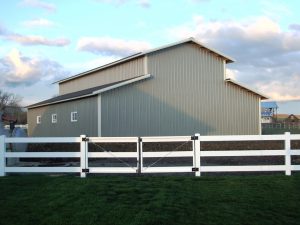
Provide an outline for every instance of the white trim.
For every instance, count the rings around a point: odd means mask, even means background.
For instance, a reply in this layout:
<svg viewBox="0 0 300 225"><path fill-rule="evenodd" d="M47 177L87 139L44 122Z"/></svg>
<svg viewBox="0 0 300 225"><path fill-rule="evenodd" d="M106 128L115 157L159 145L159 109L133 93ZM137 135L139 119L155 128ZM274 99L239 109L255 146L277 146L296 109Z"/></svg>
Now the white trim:
<svg viewBox="0 0 300 225"><path fill-rule="evenodd" d="M228 79L227 78L226 67L226 60L223 60L223 66L224 80Z"/></svg>
<svg viewBox="0 0 300 225"><path fill-rule="evenodd" d="M150 78L151 76L151 74L148 74L135 78L122 82L119 83L102 89L98 90L93 92L94 96L96 94L99 94L116 88L130 84L138 81L143 80L147 78Z"/></svg>
<svg viewBox="0 0 300 225"><path fill-rule="evenodd" d="M70 98L66 99L53 102L49 103L45 103L43 104L37 105L30 107L30 106L26 108L30 109L39 107L49 105L55 104L68 101L79 99L92 96L95 94L87 94L89 95L84 95L72 98Z"/></svg>
<svg viewBox="0 0 300 225"><path fill-rule="evenodd" d="M63 100L59 100L54 102L41 104L39 105L35 105L31 107L30 106L26 108L30 109L39 107L49 105L60 103L73 100L79 99L87 97L90 97L109 90L122 86L138 81L151 77L151 74L145 74L147 75L143 75L136 78L133 78L129 80L122 82L121 82L118 84L110 86L106 88L100 89L90 94L80 96L72 98L65 99Z"/></svg>
<svg viewBox="0 0 300 225"><path fill-rule="evenodd" d="M149 56L145 55L143 61L144 70L144 74L149 74L148 71L148 57Z"/></svg>
<svg viewBox="0 0 300 225"><path fill-rule="evenodd" d="M37 124L41 124L41 115L38 115L36 118L36 122Z"/></svg>
<svg viewBox="0 0 300 225"><path fill-rule="evenodd" d="M98 136L101 137L101 125L102 125L101 121L102 123L101 118L101 94L98 94L97 101L97 107L98 115L97 113L98 119L98 123L97 121L98 129Z"/></svg>
<svg viewBox="0 0 300 225"><path fill-rule="evenodd" d="M261 136L262 132L262 126L261 121L262 123L261 119L262 121L261 114L261 98L260 98L258 103L259 105L258 106L259 110L258 117L259 129L259 133Z"/></svg>
<svg viewBox="0 0 300 225"><path fill-rule="evenodd" d="M58 83L58 84L66 82L66 81L75 79L91 73L96 72L103 69L117 65L124 62L129 61L136 58L141 57L145 54L142 53L137 53L131 56L126 57L122 59L109 63L99 67L86 71L70 77L51 83L53 84Z"/></svg>
<svg viewBox="0 0 300 225"><path fill-rule="evenodd" d="M234 62L236 61L232 58L212 48L207 46L202 43L201 43L194 38L192 37L173 43L169 44L156 48L146 51L142 54L147 54L155 52L161 50L171 47L186 43L190 42L194 42L195 43L201 47L202 47L208 50L209 51L213 52L229 61L230 62Z"/></svg>
<svg viewBox="0 0 300 225"><path fill-rule="evenodd" d="M71 111L71 122L77 122L78 120L78 112L77 111L73 111L72 113ZM74 120L73 115L76 115Z"/></svg>
<svg viewBox="0 0 300 225"><path fill-rule="evenodd" d="M57 114L55 113L51 115L51 122L53 123L57 123Z"/></svg>
<svg viewBox="0 0 300 225"><path fill-rule="evenodd" d="M262 99L268 99L270 98L266 96L261 93L246 86L241 84L240 83L229 78L225 79L226 82L229 82L247 90L254 93L255 94L259 95Z"/></svg>

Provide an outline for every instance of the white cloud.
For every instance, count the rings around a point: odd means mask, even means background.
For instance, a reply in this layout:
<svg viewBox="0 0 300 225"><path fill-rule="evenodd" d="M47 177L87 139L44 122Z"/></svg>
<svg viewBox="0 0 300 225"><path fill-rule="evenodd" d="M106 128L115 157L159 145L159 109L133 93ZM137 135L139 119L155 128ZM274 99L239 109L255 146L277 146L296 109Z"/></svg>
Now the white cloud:
<svg viewBox="0 0 300 225"><path fill-rule="evenodd" d="M4 28L0 26L0 37L5 40L15 42L24 45L40 45L51 46L62 47L70 44L70 40L66 38L62 38L50 39L43 36L37 35L24 35L16 33L9 31Z"/></svg>
<svg viewBox="0 0 300 225"><path fill-rule="evenodd" d="M64 38L50 39L47 38L42 36L36 35L29 35L27 36L19 34L10 34L3 37L5 38L3 39L11 41L16 42L23 45L38 45L55 46L60 47L68 45L70 43L69 39Z"/></svg>
<svg viewBox="0 0 300 225"><path fill-rule="evenodd" d="M134 0L136 1L130 0L95 0L95 1L103 3L110 4L117 6L125 5L125 4L130 2L134 2L139 6L145 8L149 8L151 5L149 0Z"/></svg>
<svg viewBox="0 0 300 225"><path fill-rule="evenodd" d="M22 56L22 55L18 49L12 49L7 55L6 57L0 58L0 78L1 76L0 86L10 86L31 85L42 80L47 81L52 81L60 78L68 74L60 64L54 61L47 59L41 59L33 57L26 57Z"/></svg>
<svg viewBox="0 0 300 225"><path fill-rule="evenodd" d="M98 2L104 3L117 5L121 5L128 2L130 0L95 0Z"/></svg>
<svg viewBox="0 0 300 225"><path fill-rule="evenodd" d="M77 44L77 49L81 51L85 51L105 56L118 56L122 57L144 51L150 48L150 44L146 42L140 41L136 41L119 39L107 37L83 37L81 38L80 38Z"/></svg>
<svg viewBox="0 0 300 225"><path fill-rule="evenodd" d="M226 68L226 78L228 78L236 80L237 76L237 74L240 72L237 70Z"/></svg>
<svg viewBox="0 0 300 225"><path fill-rule="evenodd" d="M23 5L37 8L41 8L46 10L52 12L56 11L56 6L54 4L39 0L23 0L22 2L21 0L21 5Z"/></svg>
<svg viewBox="0 0 300 225"><path fill-rule="evenodd" d="M277 20L283 17L289 16L293 14L289 7L283 3L281 3L274 1L261 1L260 4L260 8L263 15L269 18L273 18L271 19Z"/></svg>
<svg viewBox="0 0 300 225"><path fill-rule="evenodd" d="M39 19L35 19L26 21L23 22L23 25L27 27L49 27L54 26L54 23L53 22L46 19L40 18Z"/></svg>
<svg viewBox="0 0 300 225"><path fill-rule="evenodd" d="M300 83L300 60L300 31L296 25L291 26L289 30L283 31L275 21L265 17L253 18L238 22L236 21L206 21L200 16L195 16L191 22L172 28L167 31L168 35L173 38L184 38L192 36L197 38L201 42L235 58L237 62L228 65L230 73L234 70L233 76L241 82L254 88L276 100L293 100L300 99L299 89Z"/></svg>

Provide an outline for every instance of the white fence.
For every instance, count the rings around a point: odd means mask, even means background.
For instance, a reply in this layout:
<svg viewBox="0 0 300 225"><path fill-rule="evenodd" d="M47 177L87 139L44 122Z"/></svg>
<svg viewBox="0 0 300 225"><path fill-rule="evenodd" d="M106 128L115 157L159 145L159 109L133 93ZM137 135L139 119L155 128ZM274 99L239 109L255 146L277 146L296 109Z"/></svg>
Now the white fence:
<svg viewBox="0 0 300 225"><path fill-rule="evenodd" d="M28 128L28 124L16 124L15 127L18 128L24 129L27 130ZM5 125L4 128L6 129L10 129L10 125Z"/></svg>
<svg viewBox="0 0 300 225"><path fill-rule="evenodd" d="M234 136L201 136L197 134L193 136L149 137L87 137L83 135L76 137L63 138L59 137L55 138L7 138L3 136L0 137L0 176L4 176L8 173L80 173L81 177L86 177L86 173L173 173L188 172L195 173L196 176L200 176L202 172L234 172L257 171L285 171L285 175L291 175L291 171L300 171L300 165L291 165L291 156L300 156L300 149L291 150L291 141L296 140L300 140L300 135L292 135L288 132L283 135L256 135ZM264 165L230 166L205 166L201 165L201 158L206 157L226 157L246 156L281 156L285 158L285 164L281 165ZM220 150L216 151L201 151L201 142L207 142L230 141L276 141L279 140L284 141L284 149L272 150L238 150L224 151ZM78 143L80 146L80 152L6 152L6 146L10 143L14 144L19 143ZM73 167L59 166L61 167L35 167L13 166L7 166L7 161L11 158L80 158L80 165ZM160 142L171 142L188 143L192 145L192 151L175 151L174 149L170 151L150 152L143 151L144 143L156 143ZM191 157L193 161L192 165L188 166L157 167L152 164L149 166L144 166L143 159L150 158L157 158L158 160L169 157ZM104 151L102 152L89 152L88 147L88 143L136 143L136 148L134 152L124 152L121 148L119 152ZM116 158L122 162L124 158L135 158L137 163L134 167L130 165L121 167L94 167L89 164L89 160L94 158Z"/></svg>

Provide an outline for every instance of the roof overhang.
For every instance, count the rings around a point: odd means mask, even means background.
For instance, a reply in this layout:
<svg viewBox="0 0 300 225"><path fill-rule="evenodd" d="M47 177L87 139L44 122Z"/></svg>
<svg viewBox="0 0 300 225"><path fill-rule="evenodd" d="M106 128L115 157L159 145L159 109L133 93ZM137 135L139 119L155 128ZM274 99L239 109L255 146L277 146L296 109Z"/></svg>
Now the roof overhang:
<svg viewBox="0 0 300 225"><path fill-rule="evenodd" d="M83 98L94 96L108 91L111 90L137 82L143 80L144 80L149 78L153 76L151 74L147 74L138 77L119 82L117 84L107 85L106 84L104 88L100 88L97 90L95 90L88 94L78 96L61 100L54 101L49 103L45 103L41 102L41 104L36 104L28 106L26 107L29 109L45 106L50 105L66 102Z"/></svg>
<svg viewBox="0 0 300 225"><path fill-rule="evenodd" d="M226 79L225 80L225 81L231 83L240 87L248 91L248 92L252 92L252 93L257 95L261 97L262 100L265 100L270 98L265 95L261 93L246 86L240 83L229 78Z"/></svg>
<svg viewBox="0 0 300 225"><path fill-rule="evenodd" d="M219 57L223 58L224 59L226 63L231 63L235 61L234 59L216 50L201 43L195 39L191 37L192 38L185 39L181 41L166 45L156 48L143 52L137 53L135 54L121 59L104 65L84 72L78 74L55 82L53 84L57 83L61 83L81 77L91 73L99 71L113 66L135 59L158 51L172 47L186 43L192 43L196 44L201 48L203 48L214 54Z"/></svg>

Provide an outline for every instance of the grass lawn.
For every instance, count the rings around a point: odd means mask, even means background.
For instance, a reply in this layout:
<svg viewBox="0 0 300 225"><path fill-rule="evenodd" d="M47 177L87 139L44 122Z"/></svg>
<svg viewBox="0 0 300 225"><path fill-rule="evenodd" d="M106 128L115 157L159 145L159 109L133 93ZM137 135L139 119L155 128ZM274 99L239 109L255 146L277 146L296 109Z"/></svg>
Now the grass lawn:
<svg viewBox="0 0 300 225"><path fill-rule="evenodd" d="M151 224L155 225L164 224L174 225L179 224L203 224L207 225L214 224L273 225L278 224L283 225L300 224L300 175L294 175L290 177L282 175L271 175L267 176L245 176L201 177L201 178L177 176L135 177L113 176L90 177L83 179L72 176L51 177L47 176L10 176L0 178L0 224L7 225L20 224L24 225L28 224L33 225L46 224L53 225L60 224L81 225L96 224L135 224L139 225L146 224Z"/></svg>

